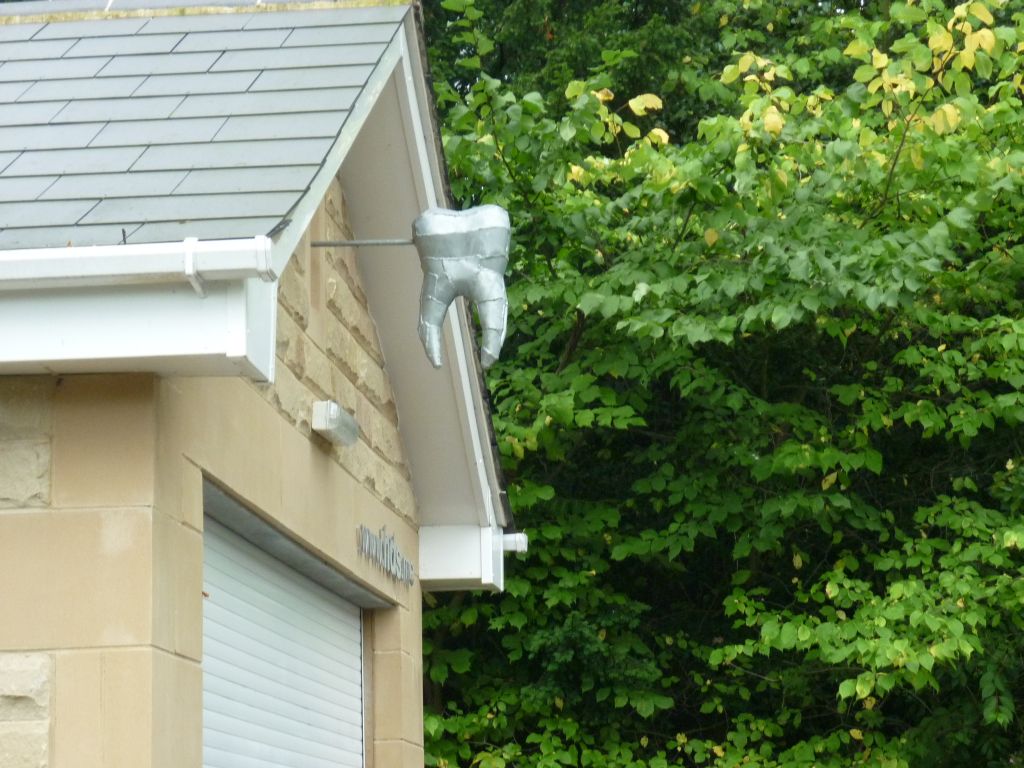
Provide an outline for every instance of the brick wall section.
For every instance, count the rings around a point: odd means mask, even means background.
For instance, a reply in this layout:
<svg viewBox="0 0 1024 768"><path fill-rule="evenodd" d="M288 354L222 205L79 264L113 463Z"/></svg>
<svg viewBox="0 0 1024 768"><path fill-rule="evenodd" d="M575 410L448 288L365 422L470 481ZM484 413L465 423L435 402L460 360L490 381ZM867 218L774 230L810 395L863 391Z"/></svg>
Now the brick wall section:
<svg viewBox="0 0 1024 768"><path fill-rule="evenodd" d="M334 459L387 506L409 520L415 521L415 503L398 430L397 413L376 330L360 280L353 248L310 248L309 241L351 238L340 182L334 180L281 278L279 288L276 383L254 386L296 427L331 453ZM330 447L310 430L312 402L330 398L355 415L360 428L360 441L353 447Z"/></svg>
<svg viewBox="0 0 1024 768"><path fill-rule="evenodd" d="M44 507L49 505L52 425L52 404L56 379L49 377L0 377L0 508Z"/></svg>
<svg viewBox="0 0 1024 768"><path fill-rule="evenodd" d="M49 654L0 654L0 765L4 768L45 768L49 765L50 745L50 721L53 663Z"/></svg>

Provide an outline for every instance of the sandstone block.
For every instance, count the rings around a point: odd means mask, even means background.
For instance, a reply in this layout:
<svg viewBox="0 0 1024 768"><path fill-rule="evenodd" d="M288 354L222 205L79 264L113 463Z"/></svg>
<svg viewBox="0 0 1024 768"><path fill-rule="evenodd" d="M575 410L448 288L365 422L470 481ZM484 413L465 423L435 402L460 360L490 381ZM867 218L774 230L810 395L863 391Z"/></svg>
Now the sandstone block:
<svg viewBox="0 0 1024 768"><path fill-rule="evenodd" d="M382 367L360 344L348 329L339 324L333 324L328 330L327 351L333 361L371 400L379 405L388 405L393 401L389 383Z"/></svg>
<svg viewBox="0 0 1024 768"><path fill-rule="evenodd" d="M14 721L43 720L48 717L49 709L52 666L50 657L45 654L13 654L0 654L0 721Z"/></svg>
<svg viewBox="0 0 1024 768"><path fill-rule="evenodd" d="M279 292L278 297L281 304L295 319L299 326L304 329L308 326L310 309L308 284L295 265L295 259L291 259L279 281Z"/></svg>
<svg viewBox="0 0 1024 768"><path fill-rule="evenodd" d="M38 438L52 434L52 404L57 380L52 377L32 376L34 377L0 377L0 440Z"/></svg>
<svg viewBox="0 0 1024 768"><path fill-rule="evenodd" d="M17 508L46 506L50 503L51 489L51 444L48 438L30 440L16 440L0 441L0 508Z"/></svg>
<svg viewBox="0 0 1024 768"><path fill-rule="evenodd" d="M308 435L311 431L312 405L315 399L313 393L296 378L287 368L279 369L273 391L274 404L284 413L299 430Z"/></svg>
<svg viewBox="0 0 1024 768"><path fill-rule="evenodd" d="M0 722L0 766L7 768L47 768L49 761L49 720L41 721L24 721Z"/></svg>
<svg viewBox="0 0 1024 768"><path fill-rule="evenodd" d="M362 343L370 352L378 363L383 363L383 358L375 326L366 306L360 302L346 282L339 276L334 276L327 279L327 305L334 317L344 324Z"/></svg>
<svg viewBox="0 0 1024 768"><path fill-rule="evenodd" d="M276 355L283 365L293 372L297 378L301 378L305 375L306 361L306 339L302 330L293 318L279 307L276 348Z"/></svg>

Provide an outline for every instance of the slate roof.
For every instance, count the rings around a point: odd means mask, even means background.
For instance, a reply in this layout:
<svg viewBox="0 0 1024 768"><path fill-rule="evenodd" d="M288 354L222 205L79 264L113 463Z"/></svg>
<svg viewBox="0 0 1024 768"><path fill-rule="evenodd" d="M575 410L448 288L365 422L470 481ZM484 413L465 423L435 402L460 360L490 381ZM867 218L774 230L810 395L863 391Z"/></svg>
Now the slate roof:
<svg viewBox="0 0 1024 768"><path fill-rule="evenodd" d="M260 10L258 6L202 15L169 15L153 7L164 0L143 0L141 15L52 22L38 15L78 9L105 9L107 0L0 3L0 250L57 246L155 242L242 237L274 233L306 192L388 44L398 35L409 6ZM131 2L116 1L113 11L132 7Z"/></svg>

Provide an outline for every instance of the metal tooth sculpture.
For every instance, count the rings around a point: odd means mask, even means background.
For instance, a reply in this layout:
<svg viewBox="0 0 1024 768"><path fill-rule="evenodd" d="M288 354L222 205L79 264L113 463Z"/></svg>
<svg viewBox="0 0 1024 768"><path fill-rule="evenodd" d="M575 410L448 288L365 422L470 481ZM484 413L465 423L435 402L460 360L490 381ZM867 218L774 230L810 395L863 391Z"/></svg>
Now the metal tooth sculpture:
<svg viewBox="0 0 1024 768"><path fill-rule="evenodd" d="M441 328L447 309L458 295L467 298L475 303L483 329L480 357L485 370L497 360L505 337L507 320L507 297L503 274L507 266L510 240L510 224L507 212L497 205L485 205L463 211L435 208L429 209L413 222L413 239L419 253L424 279L420 303L419 334L428 358L435 368L440 368L442 363Z"/></svg>

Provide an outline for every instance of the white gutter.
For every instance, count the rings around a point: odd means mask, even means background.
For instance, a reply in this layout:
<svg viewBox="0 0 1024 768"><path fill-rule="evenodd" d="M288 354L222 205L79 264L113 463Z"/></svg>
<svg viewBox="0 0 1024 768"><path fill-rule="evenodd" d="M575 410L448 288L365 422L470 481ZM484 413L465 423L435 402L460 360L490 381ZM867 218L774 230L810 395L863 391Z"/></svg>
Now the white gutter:
<svg viewBox="0 0 1024 768"><path fill-rule="evenodd" d="M263 235L245 239L201 241L195 238L188 238L181 242L9 250L0 252L0 291L37 290L41 289L188 282L200 296L205 294L204 283L211 281L231 281L255 278L270 283L279 277L273 267L271 239Z"/></svg>

